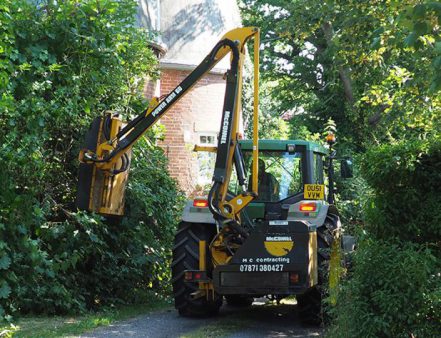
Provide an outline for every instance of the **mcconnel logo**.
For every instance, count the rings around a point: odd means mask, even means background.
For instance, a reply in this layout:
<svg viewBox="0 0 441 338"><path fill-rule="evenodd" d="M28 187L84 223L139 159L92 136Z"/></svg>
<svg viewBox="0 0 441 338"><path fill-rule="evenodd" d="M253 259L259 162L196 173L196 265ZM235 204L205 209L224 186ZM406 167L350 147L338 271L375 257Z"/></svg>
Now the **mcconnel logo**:
<svg viewBox="0 0 441 338"><path fill-rule="evenodd" d="M289 236L266 236L266 238L264 244L265 248L267 252L274 256L278 256L278 257L287 255L292 249L294 245L292 238Z"/></svg>
<svg viewBox="0 0 441 338"><path fill-rule="evenodd" d="M227 140L227 136L229 125L229 123L230 111L225 111L223 123L222 127L221 138L221 144L225 144Z"/></svg>

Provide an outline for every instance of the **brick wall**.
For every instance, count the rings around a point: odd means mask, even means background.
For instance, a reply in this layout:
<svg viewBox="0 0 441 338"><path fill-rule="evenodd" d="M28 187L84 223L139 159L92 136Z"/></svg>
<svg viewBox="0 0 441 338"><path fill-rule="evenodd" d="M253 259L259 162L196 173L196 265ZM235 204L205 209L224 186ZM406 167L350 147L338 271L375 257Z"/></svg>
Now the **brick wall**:
<svg viewBox="0 0 441 338"><path fill-rule="evenodd" d="M194 145L199 143L199 133L218 133L220 125L225 89L225 82L222 74L208 74L196 84L186 96L176 103L170 111L161 119L161 123L166 127L166 133L165 140L160 144L164 149L169 159L169 166L170 174L178 180L180 186L188 195L192 195L195 190L199 169L197 155L193 150ZM190 72L188 71L169 69L163 69L161 74L160 83L160 94L165 95L174 89Z"/></svg>

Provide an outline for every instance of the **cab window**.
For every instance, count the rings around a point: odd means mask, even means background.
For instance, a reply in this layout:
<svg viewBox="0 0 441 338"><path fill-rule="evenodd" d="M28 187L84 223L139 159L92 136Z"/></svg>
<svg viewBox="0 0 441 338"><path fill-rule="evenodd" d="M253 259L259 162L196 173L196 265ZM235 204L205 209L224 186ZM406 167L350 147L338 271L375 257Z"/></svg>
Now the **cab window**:
<svg viewBox="0 0 441 338"><path fill-rule="evenodd" d="M303 188L302 161L302 153L298 152L294 153L290 153L282 151L259 151L258 197L255 201L267 201L276 202L301 192ZM251 168L252 162L252 154L249 150L243 153L248 175L248 190L251 190L252 180ZM233 174L230 184L230 191L236 194L238 193L237 178Z"/></svg>

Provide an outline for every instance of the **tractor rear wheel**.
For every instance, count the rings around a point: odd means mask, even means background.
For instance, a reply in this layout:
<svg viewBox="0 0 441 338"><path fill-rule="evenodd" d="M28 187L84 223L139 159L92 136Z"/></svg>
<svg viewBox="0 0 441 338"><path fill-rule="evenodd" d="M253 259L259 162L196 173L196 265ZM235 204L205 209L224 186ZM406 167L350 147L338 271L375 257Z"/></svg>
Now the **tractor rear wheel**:
<svg viewBox="0 0 441 338"><path fill-rule="evenodd" d="M222 304L222 298L218 295L214 293L214 299L208 299L205 296L196 298L191 295L198 291L199 287L198 283L193 283L185 282L184 277L185 270L199 270L199 241L205 241L206 245L207 269L207 275L211 274L212 268L208 247L216 232L216 228L210 224L200 224L181 222L175 237L173 252L172 271L172 277L173 293L175 301L175 306L181 316L197 317L208 316L216 314Z"/></svg>
<svg viewBox="0 0 441 338"><path fill-rule="evenodd" d="M322 226L317 228L318 266L318 285L315 286L309 289L304 293L297 296L297 306L300 320L303 324L310 325L319 325L323 323L326 318L323 307L322 300L326 297L328 284L329 270L329 264L331 256L331 247L340 230L340 220L338 215L329 212Z"/></svg>
<svg viewBox="0 0 441 338"><path fill-rule="evenodd" d="M243 295L226 295L225 298L228 305L235 307L246 307L251 306L254 300L254 298Z"/></svg>

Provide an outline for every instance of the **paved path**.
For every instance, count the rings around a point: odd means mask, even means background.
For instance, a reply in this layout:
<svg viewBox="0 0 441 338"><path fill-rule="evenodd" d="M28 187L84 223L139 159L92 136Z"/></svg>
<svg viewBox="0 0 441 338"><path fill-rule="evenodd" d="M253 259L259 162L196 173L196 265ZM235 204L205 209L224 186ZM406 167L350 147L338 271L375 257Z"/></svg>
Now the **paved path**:
<svg viewBox="0 0 441 338"><path fill-rule="evenodd" d="M195 319L180 317L174 309L169 309L145 315L97 329L81 336L83 338L114 338L118 337L149 338L168 338L177 337L188 338L215 337L244 338L267 337L321 337L322 330L314 327L306 328L301 326L297 318L295 305L266 305L256 302L252 307L239 309L224 305L221 309L219 315L213 318Z"/></svg>

